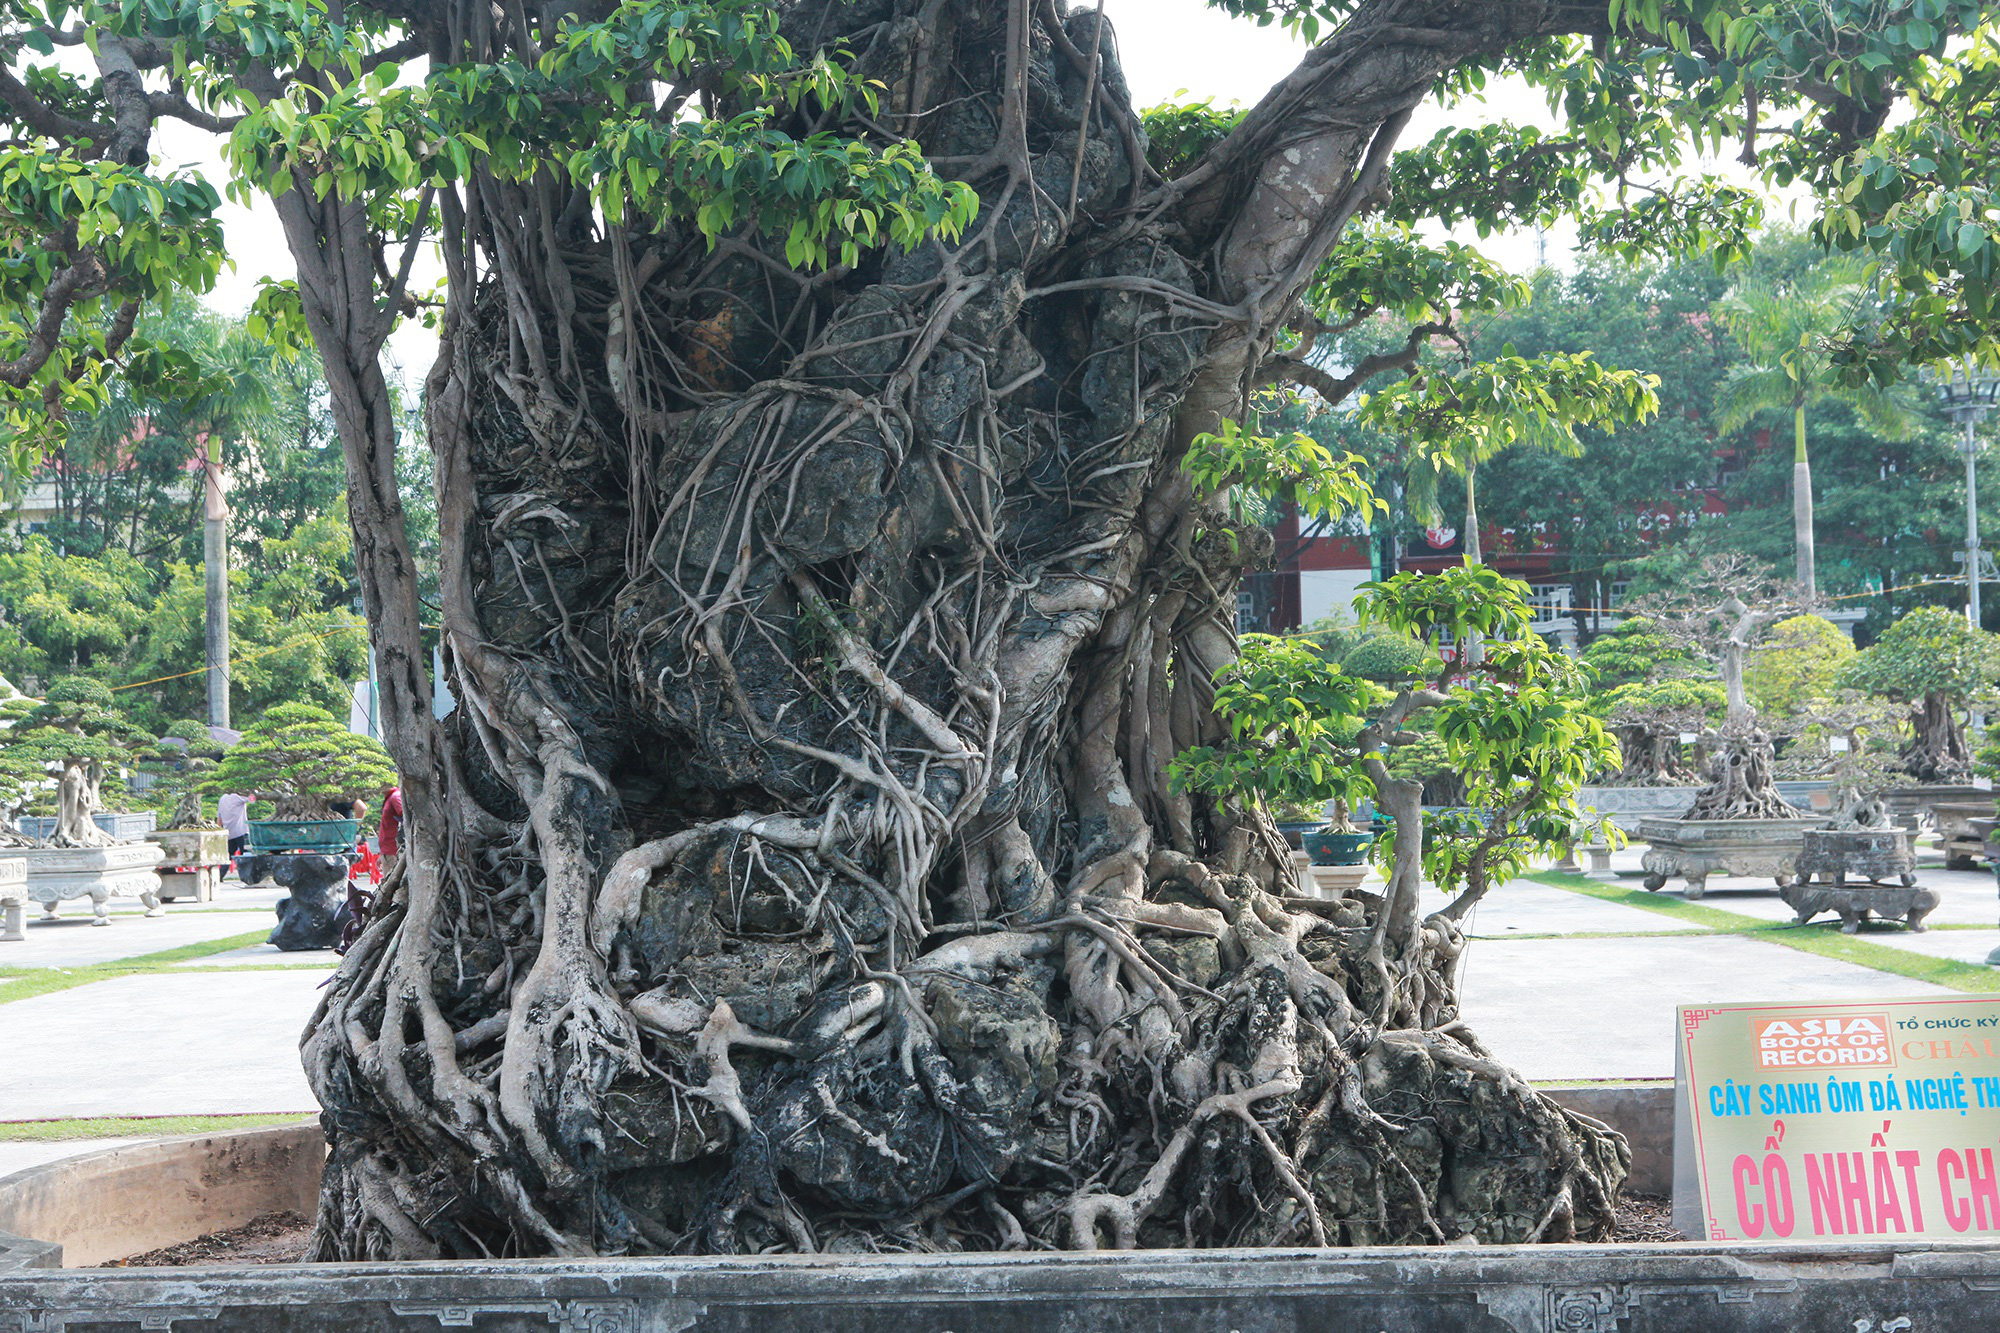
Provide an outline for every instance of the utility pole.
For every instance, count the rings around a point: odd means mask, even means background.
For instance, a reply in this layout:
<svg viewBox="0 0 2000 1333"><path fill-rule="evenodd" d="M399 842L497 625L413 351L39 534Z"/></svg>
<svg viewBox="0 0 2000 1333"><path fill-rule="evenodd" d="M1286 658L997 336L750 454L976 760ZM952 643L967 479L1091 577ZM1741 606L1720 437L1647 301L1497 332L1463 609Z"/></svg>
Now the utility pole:
<svg viewBox="0 0 2000 1333"><path fill-rule="evenodd" d="M230 727L228 585L227 478L208 444L204 444L200 459L204 484L204 562L206 605L204 642L209 724L213 727Z"/></svg>
<svg viewBox="0 0 2000 1333"><path fill-rule="evenodd" d="M1967 482L1965 554L1968 618L1975 629L1981 627L1980 546L1977 515L1977 426L2000 400L2000 375L1982 371L1969 355L1962 363L1952 365L1948 373L1938 375L1935 380L1939 404L1945 415L1963 430L1959 449L1965 461Z"/></svg>

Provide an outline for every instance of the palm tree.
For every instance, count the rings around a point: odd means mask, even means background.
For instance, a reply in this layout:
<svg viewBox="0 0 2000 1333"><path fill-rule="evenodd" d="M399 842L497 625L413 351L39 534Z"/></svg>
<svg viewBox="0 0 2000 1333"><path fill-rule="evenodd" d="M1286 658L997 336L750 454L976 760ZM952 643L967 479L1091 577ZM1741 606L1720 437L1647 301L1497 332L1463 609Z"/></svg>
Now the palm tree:
<svg viewBox="0 0 2000 1333"><path fill-rule="evenodd" d="M1848 386L1835 383L1829 373L1829 353L1834 337L1850 325L1869 292L1858 264L1837 260L1820 263L1798 279L1748 281L1717 304L1716 313L1750 360L1733 368L1718 390L1715 424L1720 431L1737 430L1763 412L1790 411L1794 432L1793 497L1797 580L1810 598L1817 595L1811 475L1807 439L1807 411L1831 401L1847 404L1866 427L1886 439L1906 439L1916 422L1886 391L1870 386Z"/></svg>

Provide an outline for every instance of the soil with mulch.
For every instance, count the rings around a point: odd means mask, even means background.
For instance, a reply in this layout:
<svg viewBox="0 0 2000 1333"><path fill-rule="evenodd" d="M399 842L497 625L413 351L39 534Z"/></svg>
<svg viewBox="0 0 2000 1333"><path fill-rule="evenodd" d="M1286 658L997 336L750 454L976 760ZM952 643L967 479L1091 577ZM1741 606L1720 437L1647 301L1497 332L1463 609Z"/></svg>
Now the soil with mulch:
<svg viewBox="0 0 2000 1333"><path fill-rule="evenodd" d="M285 1211L259 1217L242 1227L214 1233L130 1257L111 1261L100 1267L220 1267L304 1262L313 1227L312 1221L295 1212Z"/></svg>
<svg viewBox="0 0 2000 1333"><path fill-rule="evenodd" d="M1616 1216L1616 1228L1612 1241L1616 1243L1646 1243L1679 1242L1688 1239L1673 1225L1671 1200L1660 1196L1627 1195L1620 1202Z"/></svg>

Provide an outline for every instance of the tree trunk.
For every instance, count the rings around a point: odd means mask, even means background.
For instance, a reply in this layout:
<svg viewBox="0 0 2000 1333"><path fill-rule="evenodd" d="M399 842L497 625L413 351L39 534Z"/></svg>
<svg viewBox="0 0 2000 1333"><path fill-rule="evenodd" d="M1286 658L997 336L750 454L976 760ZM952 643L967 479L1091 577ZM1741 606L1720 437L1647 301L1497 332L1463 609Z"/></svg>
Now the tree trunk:
<svg viewBox="0 0 2000 1333"><path fill-rule="evenodd" d="M1901 755L1904 770L1921 782L1944 782L1964 779L1970 768L1971 754L1964 733L1950 699L1938 694L1927 694L1913 709L1911 715L1911 739Z"/></svg>
<svg viewBox="0 0 2000 1333"><path fill-rule="evenodd" d="M1807 443L1805 408L1802 402L1794 405L1795 457L1793 473L1793 486L1796 564L1796 580L1804 590L1808 605L1817 597L1812 485Z"/></svg>
<svg viewBox="0 0 2000 1333"><path fill-rule="evenodd" d="M791 4L785 29L803 49L847 35L885 91L882 114L979 187L981 220L958 248L929 244L823 277L790 272L747 236L710 248L684 227L602 234L564 188L481 179L443 202L451 299L427 399L441 510L443 616L460 707L445 727L430 725L380 372L352 354L363 316L333 298L369 257L343 247L341 206L295 192L280 203L302 276L348 453L358 557L382 661L387 739L402 768L411 849L328 991L305 1048L331 1141L316 1246L319 1257L1480 1240L1604 1235L1629 1156L1621 1139L1529 1090L1456 1022L1457 927L1420 914L1418 786L1378 781L1401 832L1384 903L1301 901L1276 832L1257 816L1173 791L1168 760L1215 734L1211 681L1234 654L1231 621L1243 547L1179 469L1189 439L1238 413L1270 332L1376 181L1398 130L1451 55L1421 27L1464 20L1458 5L1378 4L1312 55L1185 184L1150 182L1115 45L1091 13L1038 4ZM1493 49L1524 36L1511 9L1475 24ZM433 58L495 59L505 33L439 49Z"/></svg>
<svg viewBox="0 0 2000 1333"><path fill-rule="evenodd" d="M1464 520L1465 529L1462 548L1467 560L1474 564L1483 564L1483 551L1480 538L1476 496L1476 481L1477 463L1468 463L1464 473L1466 497Z"/></svg>
<svg viewBox="0 0 2000 1333"><path fill-rule="evenodd" d="M205 468L209 493L204 520L205 633L204 640L209 725L224 728L230 727L229 635L227 506L222 497L221 484L212 467Z"/></svg>

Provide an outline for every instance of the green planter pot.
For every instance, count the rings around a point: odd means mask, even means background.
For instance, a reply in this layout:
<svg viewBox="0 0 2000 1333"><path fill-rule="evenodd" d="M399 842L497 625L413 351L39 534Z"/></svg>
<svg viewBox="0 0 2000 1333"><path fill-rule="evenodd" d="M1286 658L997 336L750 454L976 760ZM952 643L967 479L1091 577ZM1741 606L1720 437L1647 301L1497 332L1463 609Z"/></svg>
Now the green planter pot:
<svg viewBox="0 0 2000 1333"><path fill-rule="evenodd" d="M314 821L250 820L248 850L255 852L350 852L355 848L359 833L359 820L335 820Z"/></svg>
<svg viewBox="0 0 2000 1333"><path fill-rule="evenodd" d="M1314 865L1358 865L1366 862L1369 848L1374 838L1372 833L1345 834L1333 832L1328 828L1319 828L1303 834L1303 847Z"/></svg>

